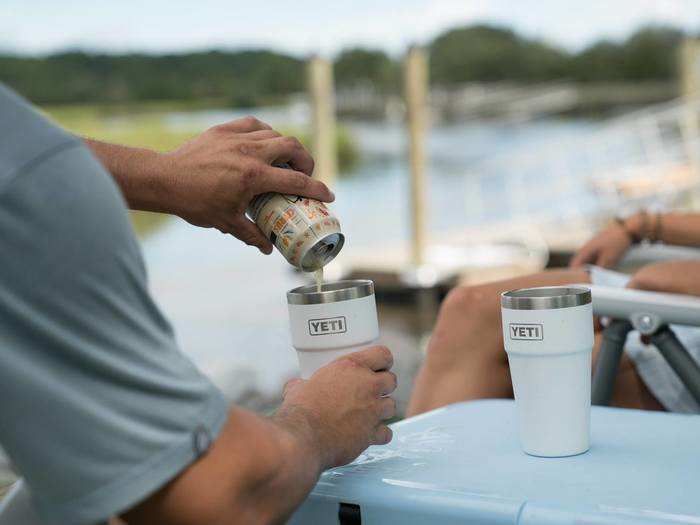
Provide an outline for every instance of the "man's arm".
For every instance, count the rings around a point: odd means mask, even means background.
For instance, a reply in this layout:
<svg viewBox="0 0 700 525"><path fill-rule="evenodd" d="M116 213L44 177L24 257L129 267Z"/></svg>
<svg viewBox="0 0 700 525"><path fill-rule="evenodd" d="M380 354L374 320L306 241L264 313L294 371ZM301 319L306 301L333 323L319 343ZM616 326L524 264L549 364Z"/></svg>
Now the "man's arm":
<svg viewBox="0 0 700 525"><path fill-rule="evenodd" d="M164 196L168 189L165 178L159 173L158 166L160 154L150 149L123 146L104 142L88 138L83 138L86 144L116 181L130 209L167 213Z"/></svg>
<svg viewBox="0 0 700 525"><path fill-rule="evenodd" d="M296 508L313 486L322 470L320 456L314 452L312 433L295 432L289 422L265 418L234 407L230 412L228 420L211 449L177 478L144 502L123 516L127 524L151 524L176 525L232 523L270 523L283 520ZM299 421L300 427L305 423Z"/></svg>
<svg viewBox="0 0 700 525"><path fill-rule="evenodd" d="M266 124L250 116L211 128L172 152L159 153L146 149L121 146L84 138L85 142L117 182L131 209L174 214L197 226L214 227L225 233L230 233L246 243L257 247L265 253L271 253L272 246L255 224L246 218L245 211L254 196L268 191L302 195L330 203L335 198L324 184L311 178L314 166L313 159L297 139L280 135ZM281 169L274 164L288 163L294 169Z"/></svg>
<svg viewBox="0 0 700 525"><path fill-rule="evenodd" d="M382 421L394 416L395 401L387 396L396 388L396 376L387 370L392 366L392 354L384 347L374 347L340 359L319 370L308 381L294 380L286 386L283 405L274 417L266 418L235 408L230 411L228 420L211 449L173 481L122 517L130 525L150 524L183 525L283 522L303 500L312 488L322 470L350 462L370 444L385 444L391 440L391 431Z"/></svg>

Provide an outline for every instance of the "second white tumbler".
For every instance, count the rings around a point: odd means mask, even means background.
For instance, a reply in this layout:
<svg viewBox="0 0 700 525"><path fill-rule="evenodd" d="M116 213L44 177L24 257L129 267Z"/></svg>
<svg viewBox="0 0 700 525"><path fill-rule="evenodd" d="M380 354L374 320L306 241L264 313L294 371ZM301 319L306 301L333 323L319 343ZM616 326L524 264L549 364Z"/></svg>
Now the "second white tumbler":
<svg viewBox="0 0 700 525"><path fill-rule="evenodd" d="M524 452L535 456L556 457L575 455L588 451L590 444L591 357L594 340L592 309L590 290L582 287L543 287L517 290L503 293L501 299L504 344L508 357L518 416L520 441Z"/></svg>

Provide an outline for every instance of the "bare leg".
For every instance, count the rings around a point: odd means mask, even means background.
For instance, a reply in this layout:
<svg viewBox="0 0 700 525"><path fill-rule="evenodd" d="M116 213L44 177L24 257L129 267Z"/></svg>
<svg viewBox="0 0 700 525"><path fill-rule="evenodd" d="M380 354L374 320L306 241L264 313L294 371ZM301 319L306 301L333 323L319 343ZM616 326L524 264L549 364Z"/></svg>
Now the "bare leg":
<svg viewBox="0 0 700 525"><path fill-rule="evenodd" d="M590 282L586 270L576 269L546 271L535 275L470 287L457 287L449 293L442 305L436 326L429 345L425 361L417 376L406 415L412 415L458 401L483 398L505 398L513 396L506 354L503 348L500 314L500 293L507 290L537 286L549 286ZM627 407L657 409L661 407L645 387L626 355L621 364L613 396L613 405Z"/></svg>
<svg viewBox="0 0 700 525"><path fill-rule="evenodd" d="M615 407L662 411L665 410L663 406L654 396L643 381L637 371L631 359L624 353L616 377L611 401L611 405ZM598 344L597 343L593 355L594 363L597 356Z"/></svg>

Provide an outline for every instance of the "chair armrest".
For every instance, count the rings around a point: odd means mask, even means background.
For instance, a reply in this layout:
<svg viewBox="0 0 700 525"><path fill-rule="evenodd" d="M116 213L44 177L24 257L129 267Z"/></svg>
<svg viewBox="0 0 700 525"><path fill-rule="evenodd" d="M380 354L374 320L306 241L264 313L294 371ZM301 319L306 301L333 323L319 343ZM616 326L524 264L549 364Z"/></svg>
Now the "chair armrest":
<svg viewBox="0 0 700 525"><path fill-rule="evenodd" d="M631 247L618 264L617 269L626 272L653 263L674 260L695 260L700 259L700 249L696 248L658 244L651 245L642 245Z"/></svg>
<svg viewBox="0 0 700 525"><path fill-rule="evenodd" d="M700 326L700 297L678 294L663 293L583 284L591 289L594 315L606 316L618 319L626 319L632 321L636 327L640 316L651 316L656 323L663 324L677 324L695 326Z"/></svg>

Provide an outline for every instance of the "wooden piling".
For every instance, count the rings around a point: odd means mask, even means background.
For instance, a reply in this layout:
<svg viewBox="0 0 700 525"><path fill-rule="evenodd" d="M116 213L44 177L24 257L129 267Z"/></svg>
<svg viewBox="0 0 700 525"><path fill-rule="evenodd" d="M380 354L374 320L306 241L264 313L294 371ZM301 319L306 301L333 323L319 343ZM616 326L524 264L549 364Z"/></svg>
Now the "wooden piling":
<svg viewBox="0 0 700 525"><path fill-rule="evenodd" d="M337 169L335 103L334 88L332 65L329 61L318 56L314 56L310 60L307 67L308 83L308 89L312 112L312 150L315 161L314 177L332 187L336 177Z"/></svg>
<svg viewBox="0 0 700 525"><path fill-rule="evenodd" d="M410 184L411 255L411 263L417 267L425 263L427 206L427 183L425 171L425 135L427 124L428 69L428 59L426 51L417 47L411 47L408 52L405 61L404 78L409 140Z"/></svg>
<svg viewBox="0 0 700 525"><path fill-rule="evenodd" d="M686 104L686 114L682 131L687 153L694 175L700 180L700 155L696 148L696 142L700 137L700 124L697 119L700 114L700 39L688 38L683 42L681 50L680 77L681 94ZM700 195L696 195L696 204L700 204Z"/></svg>

